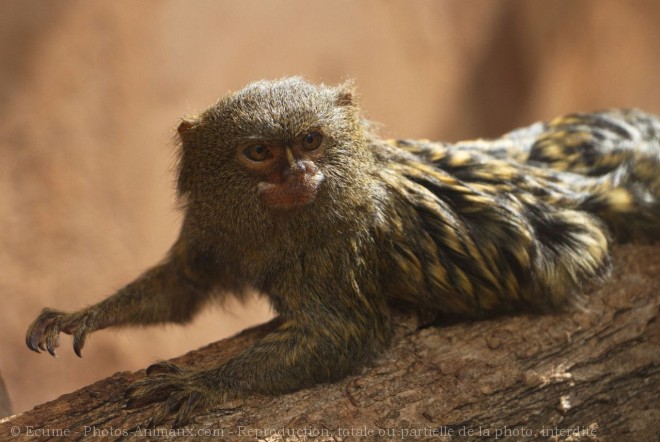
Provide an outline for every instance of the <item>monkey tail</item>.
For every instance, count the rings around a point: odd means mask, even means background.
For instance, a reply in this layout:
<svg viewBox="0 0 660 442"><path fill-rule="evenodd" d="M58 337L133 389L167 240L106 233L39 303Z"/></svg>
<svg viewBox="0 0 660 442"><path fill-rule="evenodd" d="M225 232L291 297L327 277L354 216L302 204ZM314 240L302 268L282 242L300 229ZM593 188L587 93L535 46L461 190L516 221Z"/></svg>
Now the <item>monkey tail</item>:
<svg viewBox="0 0 660 442"><path fill-rule="evenodd" d="M572 181L576 189L584 192L576 208L596 215L604 221L617 241L641 240L652 241L660 239L660 118L634 109L630 110L612 110L582 114L573 114L557 118L545 125L544 129L531 146L528 162L539 166L586 176L584 180L577 178Z"/></svg>
<svg viewBox="0 0 660 442"><path fill-rule="evenodd" d="M656 140L650 146L638 151L621 165L596 181L588 195L581 203L579 208L595 214L605 221L617 241L643 240L648 241L655 241L660 240L660 141Z"/></svg>

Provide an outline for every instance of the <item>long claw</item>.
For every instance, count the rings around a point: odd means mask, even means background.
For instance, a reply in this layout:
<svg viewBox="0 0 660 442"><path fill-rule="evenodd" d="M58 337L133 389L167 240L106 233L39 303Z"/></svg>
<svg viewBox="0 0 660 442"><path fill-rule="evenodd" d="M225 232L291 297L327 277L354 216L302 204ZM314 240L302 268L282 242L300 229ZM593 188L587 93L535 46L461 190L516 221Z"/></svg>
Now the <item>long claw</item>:
<svg viewBox="0 0 660 442"><path fill-rule="evenodd" d="M35 352L40 353L40 351L38 347L38 340L35 333L34 333L31 328L26 335L26 344L29 349Z"/></svg>
<svg viewBox="0 0 660 442"><path fill-rule="evenodd" d="M81 351L84 346L86 335L86 331L84 327L81 327L75 332L74 337L73 345L75 354L82 359Z"/></svg>
<svg viewBox="0 0 660 442"><path fill-rule="evenodd" d="M165 421L167 417L167 415L164 411L156 409L158 410L154 411L150 418L150 423L149 427L154 427L162 425Z"/></svg>
<svg viewBox="0 0 660 442"><path fill-rule="evenodd" d="M177 415L177 416L173 424L174 429L175 428L180 428L184 426L189 423L191 419L189 415L185 414L180 411Z"/></svg>
<svg viewBox="0 0 660 442"><path fill-rule="evenodd" d="M146 375L163 374L182 374L185 370L180 366L167 361L160 361L149 366L146 371Z"/></svg>
<svg viewBox="0 0 660 442"><path fill-rule="evenodd" d="M36 334L28 334L26 337L26 343L29 349L37 353L41 352L38 346L39 342L39 341L35 335Z"/></svg>
<svg viewBox="0 0 660 442"><path fill-rule="evenodd" d="M59 328L57 325L53 325L47 334L45 345L47 350L53 357L57 356L55 348L59 346Z"/></svg>
<svg viewBox="0 0 660 442"><path fill-rule="evenodd" d="M48 351L51 356L56 357L58 356L56 351L54 347L50 346L47 346Z"/></svg>
<svg viewBox="0 0 660 442"><path fill-rule="evenodd" d="M165 403L165 413L168 414L174 413L179 410L185 398L180 392L176 392L170 394Z"/></svg>
<svg viewBox="0 0 660 442"><path fill-rule="evenodd" d="M193 393L180 405L178 414L174 424L175 427L180 427L186 424L190 421L191 417L201 400L201 395L198 393Z"/></svg>

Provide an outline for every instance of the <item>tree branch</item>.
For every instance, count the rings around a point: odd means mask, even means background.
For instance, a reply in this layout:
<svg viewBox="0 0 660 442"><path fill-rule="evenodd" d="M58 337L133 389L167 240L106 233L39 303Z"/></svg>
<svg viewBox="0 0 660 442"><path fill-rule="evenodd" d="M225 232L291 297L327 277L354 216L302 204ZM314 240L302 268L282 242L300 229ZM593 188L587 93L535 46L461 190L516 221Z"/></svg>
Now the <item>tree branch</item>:
<svg viewBox="0 0 660 442"><path fill-rule="evenodd" d="M409 437L443 440L540 440L656 440L660 431L660 409L657 396L660 389L660 325L657 320L660 303L660 245L626 245L615 248L615 272L609 283L591 295L588 311L559 315L502 317L491 320L430 327L419 326L413 317L399 317L396 338L392 347L370 366L338 383L321 385L281 397L255 397L232 401L197 417L192 425L180 430L146 428L151 409L125 409L124 391L133 381L145 375L143 370L135 373L123 372L21 414L0 422L0 440L12 440L12 431L19 431L23 440L43 440L45 435L57 440L77 440L96 435L118 440L137 440L169 434L173 440L318 440L399 439ZM214 364L226 360L273 329L273 321L177 358L175 362L198 366Z"/></svg>

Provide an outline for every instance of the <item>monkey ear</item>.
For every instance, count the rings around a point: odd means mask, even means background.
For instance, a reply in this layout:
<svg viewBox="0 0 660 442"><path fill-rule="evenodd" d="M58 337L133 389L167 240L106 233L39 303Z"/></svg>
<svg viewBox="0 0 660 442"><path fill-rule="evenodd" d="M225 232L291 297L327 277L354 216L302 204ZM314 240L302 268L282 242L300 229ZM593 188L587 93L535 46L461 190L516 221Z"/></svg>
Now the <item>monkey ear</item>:
<svg viewBox="0 0 660 442"><path fill-rule="evenodd" d="M197 116L185 116L181 121L178 127L177 126L177 131L182 140L184 139L191 129L199 124L199 120Z"/></svg>
<svg viewBox="0 0 660 442"><path fill-rule="evenodd" d="M339 85L336 89L335 100L336 105L341 106L354 106L355 85L353 80L349 80Z"/></svg>

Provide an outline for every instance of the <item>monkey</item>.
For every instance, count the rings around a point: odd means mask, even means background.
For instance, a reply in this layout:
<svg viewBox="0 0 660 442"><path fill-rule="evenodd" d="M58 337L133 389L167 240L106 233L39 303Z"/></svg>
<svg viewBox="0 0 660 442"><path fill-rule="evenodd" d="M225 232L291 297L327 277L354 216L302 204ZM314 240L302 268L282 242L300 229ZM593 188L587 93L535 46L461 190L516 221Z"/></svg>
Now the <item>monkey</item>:
<svg viewBox="0 0 660 442"><path fill-rule="evenodd" d="M28 329L26 343L31 350L55 355L60 333L73 335L73 349L79 357L89 333L109 327L189 322L209 301L232 295L241 298L254 289L268 298L279 318L277 328L229 361L209 368L192 368L158 361L126 391L129 408L156 404L155 424L172 417L176 427L187 423L201 410L254 394L278 395L341 379L367 365L386 350L393 337L393 313L399 310L477 318L519 311L552 312L585 306L587 290L608 278L612 241L656 241L660 236L660 118L635 110L614 110L570 115L519 129L492 140L479 139L455 143L381 138L374 124L363 117L352 81L335 86L311 83L300 77L256 82L226 96L201 113L184 117L177 128L179 148L176 189L184 213L180 232L165 259L100 303L70 314L46 308Z"/></svg>

